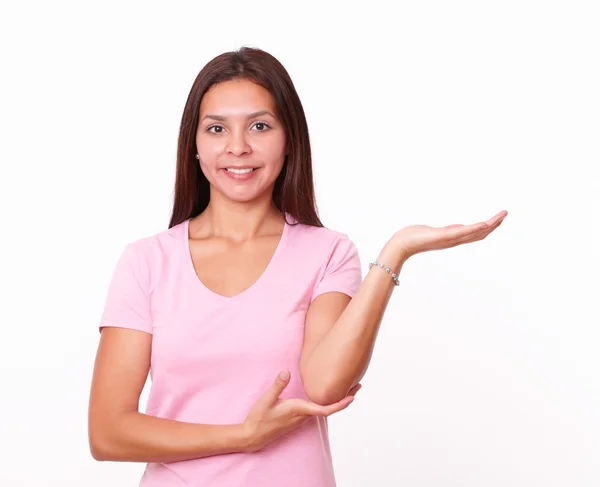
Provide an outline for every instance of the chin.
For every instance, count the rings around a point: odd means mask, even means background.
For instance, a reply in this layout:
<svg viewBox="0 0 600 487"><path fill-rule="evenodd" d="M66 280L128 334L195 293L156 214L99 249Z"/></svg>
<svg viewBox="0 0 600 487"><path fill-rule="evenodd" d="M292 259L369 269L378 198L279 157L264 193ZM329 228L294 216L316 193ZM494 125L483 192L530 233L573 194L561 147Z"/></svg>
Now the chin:
<svg viewBox="0 0 600 487"><path fill-rule="evenodd" d="M225 191L220 191L223 196L227 199L234 202L239 203L247 203L264 197L266 191L259 192L255 191L250 192L250 191L237 192Z"/></svg>

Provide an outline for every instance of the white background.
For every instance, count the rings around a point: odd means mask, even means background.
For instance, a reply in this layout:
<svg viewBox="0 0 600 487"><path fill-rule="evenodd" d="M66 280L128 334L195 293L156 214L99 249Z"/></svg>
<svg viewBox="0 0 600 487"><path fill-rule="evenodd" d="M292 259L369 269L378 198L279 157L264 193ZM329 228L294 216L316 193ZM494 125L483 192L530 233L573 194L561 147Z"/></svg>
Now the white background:
<svg viewBox="0 0 600 487"><path fill-rule="evenodd" d="M259 2L22 2L2 7L0 29L2 52L0 191L1 205L0 486L132 486L138 484L144 464L95 462L90 455L87 440L87 400L99 333L97 328L109 279L124 243L167 229L170 214L179 121L190 87L200 68L215 55L246 45L268 50L287 67L303 102L311 131L318 202L325 225L350 235L358 245L364 268L394 231L411 224L441 225L481 221L506 208L510 213L501 227L483 242L413 257L405 266L383 322L371 366L354 405L329 420L338 486L386 485L418 487L600 486L599 228L600 44L596 2L504 1L313 3Z"/></svg>

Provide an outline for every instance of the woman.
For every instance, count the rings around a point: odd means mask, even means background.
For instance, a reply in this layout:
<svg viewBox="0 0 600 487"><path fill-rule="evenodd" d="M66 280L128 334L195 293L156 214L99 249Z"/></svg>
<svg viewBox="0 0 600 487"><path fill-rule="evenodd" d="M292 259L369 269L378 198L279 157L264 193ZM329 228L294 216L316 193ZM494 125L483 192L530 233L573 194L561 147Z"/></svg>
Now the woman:
<svg viewBox="0 0 600 487"><path fill-rule="evenodd" d="M412 226L396 232L385 245L363 281L357 248L346 235L323 227L316 213L308 131L302 106L287 71L275 58L261 50L244 48L218 56L204 67L193 84L183 115L179 137L174 205L169 229L127 244L118 262L109 288L100 325L101 335L90 396L89 433L91 452L97 460L147 462L140 486L298 487L335 485L328 439L327 417L349 406L368 366L382 316L406 259L418 253L483 239L504 220L505 211L482 223L444 227ZM152 385L145 414L138 412L138 400L150 370Z"/></svg>

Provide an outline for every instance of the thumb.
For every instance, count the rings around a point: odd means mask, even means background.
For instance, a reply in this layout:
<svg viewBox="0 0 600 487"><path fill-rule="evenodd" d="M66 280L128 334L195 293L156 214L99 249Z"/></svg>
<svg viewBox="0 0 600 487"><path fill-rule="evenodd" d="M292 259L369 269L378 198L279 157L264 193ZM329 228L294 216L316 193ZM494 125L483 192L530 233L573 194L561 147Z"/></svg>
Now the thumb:
<svg viewBox="0 0 600 487"><path fill-rule="evenodd" d="M287 387L290 378L290 374L288 370L282 370L278 376L275 380L273 384L269 389L266 394L266 400L272 404L276 403L284 389Z"/></svg>

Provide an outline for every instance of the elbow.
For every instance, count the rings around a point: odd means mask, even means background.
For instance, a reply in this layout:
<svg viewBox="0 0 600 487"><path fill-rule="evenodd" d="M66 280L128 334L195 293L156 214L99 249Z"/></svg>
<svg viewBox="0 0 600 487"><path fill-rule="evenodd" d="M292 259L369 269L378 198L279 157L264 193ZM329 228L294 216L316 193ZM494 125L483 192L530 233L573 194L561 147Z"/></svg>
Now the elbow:
<svg viewBox="0 0 600 487"><path fill-rule="evenodd" d="M305 393L309 400L317 404L325 406L335 403L346 397L349 390L339 384L331 384L331 385L317 381L312 380L308 380L304 382Z"/></svg>
<svg viewBox="0 0 600 487"><path fill-rule="evenodd" d="M306 396L310 401L319 405L325 406L333 404L341 400L348 395L353 384L349 381L351 377L343 377L332 374L322 373L323 367L317 367L313 364L305 364L301 369L301 378Z"/></svg>
<svg viewBox="0 0 600 487"><path fill-rule="evenodd" d="M114 450L108 437L106 429L96 428L89 427L88 436L88 440L90 453L94 460L99 461L109 461L116 460L114 453Z"/></svg>
<svg viewBox="0 0 600 487"><path fill-rule="evenodd" d="M90 438L89 443L90 453L94 460L99 461L109 461L108 449L102 443L97 440Z"/></svg>
<svg viewBox="0 0 600 487"><path fill-rule="evenodd" d="M95 447L90 447L90 451L92 456L94 460L101 462L106 461L108 461L108 459L100 450L93 448Z"/></svg>
<svg viewBox="0 0 600 487"><path fill-rule="evenodd" d="M344 398L339 396L325 392L324 393L307 395L310 401L316 404L323 406L327 406L333 404Z"/></svg>
<svg viewBox="0 0 600 487"><path fill-rule="evenodd" d="M106 416L90 415L88 427L88 438L89 448L92 458L98 461L128 461L129 457L129 448L127 438L124 434L129 429L123 422L127 413L119 413Z"/></svg>
<svg viewBox="0 0 600 487"><path fill-rule="evenodd" d="M122 461L123 459L119 454L119 449L115 448L117 447L104 439L100 441L98 440L90 441L89 444L90 452L93 459L100 462L113 461Z"/></svg>

